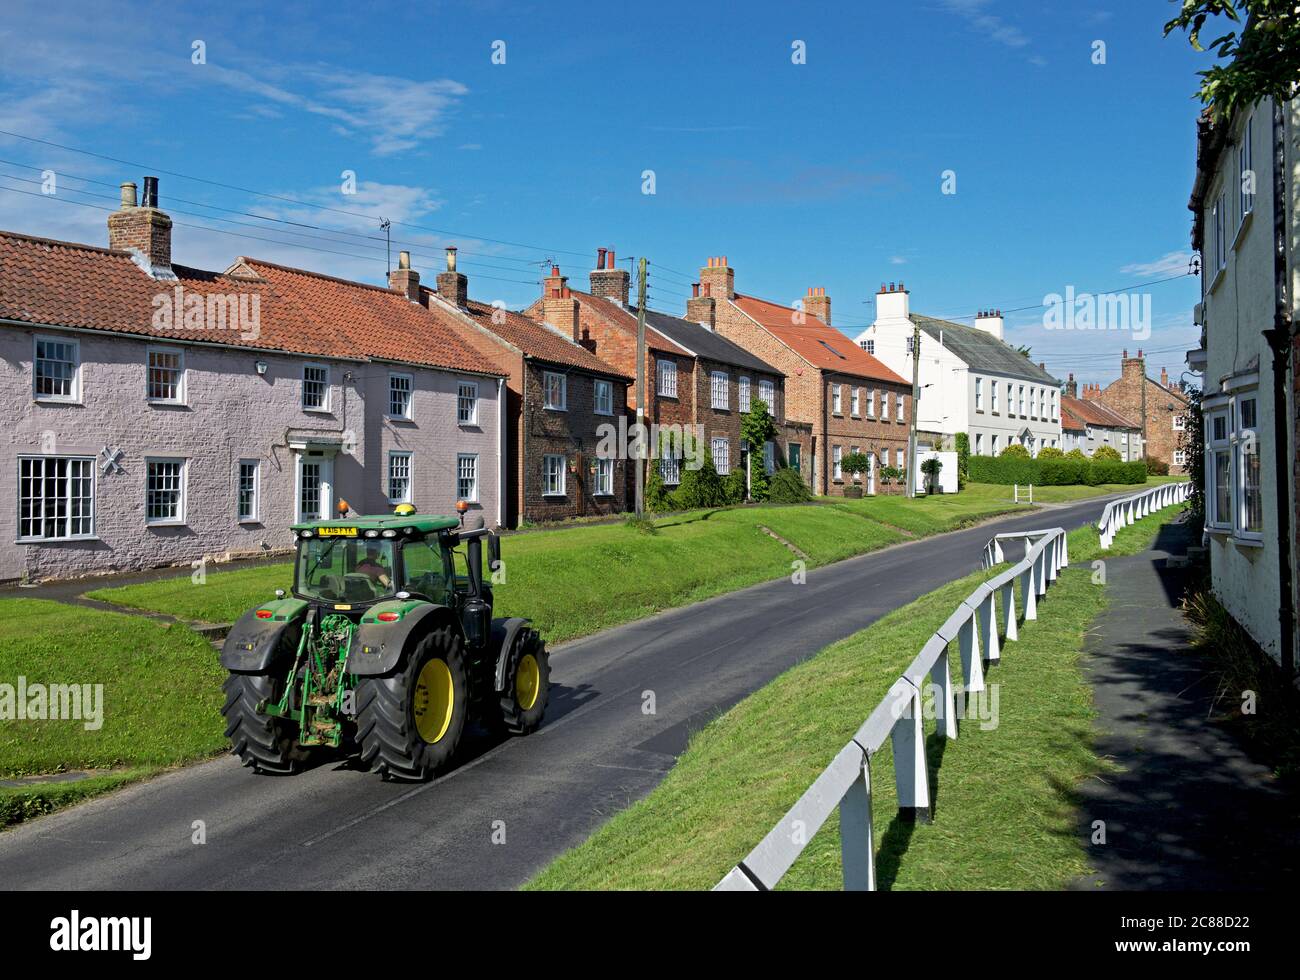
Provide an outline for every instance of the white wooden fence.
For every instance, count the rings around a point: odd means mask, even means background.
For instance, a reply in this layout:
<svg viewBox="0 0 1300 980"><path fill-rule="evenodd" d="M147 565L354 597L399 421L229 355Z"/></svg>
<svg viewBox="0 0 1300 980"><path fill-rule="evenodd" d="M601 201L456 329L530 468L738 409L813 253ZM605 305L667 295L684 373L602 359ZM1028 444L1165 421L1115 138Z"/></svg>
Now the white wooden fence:
<svg viewBox="0 0 1300 980"><path fill-rule="evenodd" d="M874 890L876 882L872 811L872 760L887 738L892 742L895 784L900 817L929 821L931 798L923 728L922 694L928 677L933 687L936 730L952 740L958 737L956 698L949 662L949 645L958 643L963 692L978 693L985 689L983 663L1000 660L999 617L1004 624L1006 640L1018 640L1015 585L1019 581L1024 619L1038 619L1039 600L1069 561L1065 530L1052 529L997 535L985 548L985 568L1001 561L1003 544L1017 538L1025 542L1024 558L972 592L927 642L854 735L775 827L715 886L714 891L757 891L773 889L833 812L838 808L844 885L847 890Z"/></svg>
<svg viewBox="0 0 1300 980"><path fill-rule="evenodd" d="M1190 495L1191 484L1188 480L1163 484L1134 495L1110 502L1106 506L1097 524L1101 548L1109 548L1119 530L1152 513L1187 499Z"/></svg>

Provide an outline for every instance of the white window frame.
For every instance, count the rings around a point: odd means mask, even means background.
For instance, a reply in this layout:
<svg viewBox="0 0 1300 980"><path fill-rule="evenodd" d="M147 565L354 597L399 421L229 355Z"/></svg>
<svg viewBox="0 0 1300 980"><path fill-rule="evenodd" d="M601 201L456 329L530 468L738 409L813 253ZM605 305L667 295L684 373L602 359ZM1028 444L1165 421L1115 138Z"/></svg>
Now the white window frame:
<svg viewBox="0 0 1300 980"><path fill-rule="evenodd" d="M173 456L150 456L145 458L145 506L144 510L146 527L186 526L186 514L188 483L188 458ZM178 476L178 492L176 516L163 518L149 517L149 503L151 471L154 465L175 464L179 467Z"/></svg>
<svg viewBox="0 0 1300 980"><path fill-rule="evenodd" d="M875 339L868 339L861 342L861 345L866 352L874 357L875 349Z"/></svg>
<svg viewBox="0 0 1300 980"><path fill-rule="evenodd" d="M457 392L457 421L459 426L476 426L478 422L479 390L478 382L472 381L458 381ZM469 410L468 417L464 410L464 404L468 398Z"/></svg>
<svg viewBox="0 0 1300 980"><path fill-rule="evenodd" d="M763 448L763 462L765 474L770 476L775 472L776 466L776 444L773 440L764 441Z"/></svg>
<svg viewBox="0 0 1300 980"><path fill-rule="evenodd" d="M561 372L544 371L543 383L544 409L551 411L567 411L567 376ZM558 402L553 398L553 381L558 383L557 389L559 397Z"/></svg>
<svg viewBox="0 0 1300 980"><path fill-rule="evenodd" d="M831 384L832 405L831 410L834 415L842 415L842 392L840 384Z"/></svg>
<svg viewBox="0 0 1300 980"><path fill-rule="evenodd" d="M329 413L331 398L331 371L329 365L317 362L306 362L302 365L301 380L300 405L303 412L322 413ZM319 406L310 406L307 402L307 387L308 383L307 374L308 370L319 370L324 372L323 389L323 404Z"/></svg>
<svg viewBox="0 0 1300 980"><path fill-rule="evenodd" d="M592 495L598 497L612 497L614 494L613 490L615 470L615 463L614 458L598 457L596 461L595 484Z"/></svg>
<svg viewBox="0 0 1300 980"><path fill-rule="evenodd" d="M850 455L857 455L860 451L860 446L850 446ZM860 482L861 478L861 473L855 471L852 475L853 482Z"/></svg>
<svg viewBox="0 0 1300 980"><path fill-rule="evenodd" d="M1233 435L1232 464L1232 478L1234 493L1234 536L1248 541L1261 541L1266 526L1264 516L1262 462L1259 466L1257 493L1260 499L1260 529L1254 530L1247 529L1246 512L1247 503L1245 474L1247 459L1253 455L1260 462L1258 438L1259 400L1256 388L1235 396L1233 416L1237 427ZM1242 408L1248 402L1253 404L1254 426L1245 427ZM1248 446L1253 447L1253 453L1244 452Z"/></svg>
<svg viewBox="0 0 1300 980"><path fill-rule="evenodd" d="M666 486L678 486L680 482L680 458L672 454L661 456L659 460L660 477Z"/></svg>
<svg viewBox="0 0 1300 980"><path fill-rule="evenodd" d="M738 411L742 413L749 413L752 403L751 390L751 382L749 377L743 375L738 378Z"/></svg>
<svg viewBox="0 0 1300 980"><path fill-rule="evenodd" d="M187 374L184 349L176 347L155 345L150 345L146 347L145 398L149 404L183 406L187 404ZM151 375L153 368L152 359L155 354L174 356L178 358L176 385L176 395L170 398L162 397L154 397L150 395Z"/></svg>
<svg viewBox="0 0 1300 980"><path fill-rule="evenodd" d="M977 432L975 435L975 455L983 455L983 433Z"/></svg>
<svg viewBox="0 0 1300 980"><path fill-rule="evenodd" d="M595 379L593 387L593 414L610 416L614 414L613 409L613 382L606 380Z"/></svg>
<svg viewBox="0 0 1300 980"><path fill-rule="evenodd" d="M842 459L843 457L842 446L838 445L832 445L832 480L839 482L843 481Z"/></svg>
<svg viewBox="0 0 1300 980"><path fill-rule="evenodd" d="M760 379L758 385L758 396L759 400L763 401L770 415L776 417L775 404L775 387L774 382L768 379Z"/></svg>
<svg viewBox="0 0 1300 980"><path fill-rule="evenodd" d="M17 457L16 506L16 543L39 543L48 542L96 540L95 526L96 522L97 461L95 457L76 455L38 454L22 454ZM45 472L47 465L66 460L70 471L73 463L78 463L87 471L90 484L88 502L89 513L80 517L89 519L89 530L84 532L59 534L48 536L44 534L46 497L43 492L46 480ZM40 494L29 499L40 501L39 534L22 535L23 476L22 471L24 462L34 463L40 462L41 475L38 479L41 490ZM70 474L61 481L59 500L64 511L62 523L65 533L70 528L72 519L72 498L69 492L72 478Z"/></svg>
<svg viewBox="0 0 1300 980"><path fill-rule="evenodd" d="M562 454L547 453L543 455L543 497L563 497L567 495L567 458Z"/></svg>
<svg viewBox="0 0 1300 980"><path fill-rule="evenodd" d="M1232 532L1236 510L1232 442L1232 432L1229 407L1225 407L1205 411L1204 420L1206 429L1205 433L1206 525L1216 531ZM1229 513L1226 521L1221 518L1218 507L1218 497L1219 483L1217 458L1221 454L1227 459L1227 487L1228 493L1226 506ZM1215 420L1222 420L1223 436L1215 437Z"/></svg>
<svg viewBox="0 0 1300 980"><path fill-rule="evenodd" d="M974 379L974 404L976 411L983 411L983 378L977 376Z"/></svg>
<svg viewBox="0 0 1300 980"><path fill-rule="evenodd" d="M403 450L390 450L387 455L386 479L388 500L391 505L403 503L411 503L413 499L413 452ZM405 460L405 492L401 494L394 494L394 464L400 460Z"/></svg>
<svg viewBox="0 0 1300 980"><path fill-rule="evenodd" d="M661 397L678 398L677 375L677 365L675 361L669 359L659 358L656 362L656 394Z"/></svg>
<svg viewBox="0 0 1300 980"><path fill-rule="evenodd" d="M1025 386L1022 384L1018 386L1017 413L1021 418L1025 417Z"/></svg>
<svg viewBox="0 0 1300 980"><path fill-rule="evenodd" d="M861 413L861 389L857 386L850 387L850 414L852 418L859 418Z"/></svg>
<svg viewBox="0 0 1300 980"><path fill-rule="evenodd" d="M477 453L457 453L457 464L455 476L456 480L455 486L457 499L472 503L478 502L479 491L477 466L479 457ZM471 471L470 480L470 491L467 495L461 493L462 483L465 478L463 474L463 469L466 462L470 464Z"/></svg>
<svg viewBox="0 0 1300 980"><path fill-rule="evenodd" d="M730 451L730 439L725 436L714 436L711 440L710 450L716 472L720 475L724 476L729 474L731 470Z"/></svg>
<svg viewBox="0 0 1300 980"><path fill-rule="evenodd" d="M1253 124L1253 113L1247 115L1240 144L1237 151L1238 169L1239 214L1238 229L1253 211L1256 193L1247 193L1244 188L1246 174L1253 171L1253 150L1252 146ZM1256 192L1258 174L1256 174Z"/></svg>
<svg viewBox="0 0 1300 980"><path fill-rule="evenodd" d="M899 423L905 423L905 400L902 392L895 392L895 398L896 420Z"/></svg>
<svg viewBox="0 0 1300 980"><path fill-rule="evenodd" d="M990 379L990 411L994 414L999 414L999 405L998 396L999 382L995 379Z"/></svg>
<svg viewBox="0 0 1300 980"><path fill-rule="evenodd" d="M1173 431L1182 432L1186 430L1186 414L1174 414L1172 417L1172 425Z"/></svg>
<svg viewBox="0 0 1300 980"><path fill-rule="evenodd" d="M252 458L242 458L237 461L236 474L236 500L237 522L243 524L253 524L260 523L261 469L260 460ZM251 506L248 515L240 512L244 470L245 466L252 466Z"/></svg>
<svg viewBox="0 0 1300 980"><path fill-rule="evenodd" d="M82 365L79 340L53 335L36 334L33 339L32 355L32 392L34 401L45 403L80 404L82 395ZM38 355L41 343L68 345L72 351L72 373L70 381L71 392L67 394L39 394L38 364L41 359Z"/></svg>
<svg viewBox="0 0 1300 980"><path fill-rule="evenodd" d="M729 374L725 371L712 370L710 374L710 407L715 410L730 410L729 389Z"/></svg>
<svg viewBox="0 0 1300 980"><path fill-rule="evenodd" d="M876 416L876 408L877 392L875 388L870 388L867 390L866 409L866 417L873 420Z"/></svg>
<svg viewBox="0 0 1300 980"><path fill-rule="evenodd" d="M414 393L414 378L412 374L399 372L389 372L388 379L388 407L386 413L386 417L392 420L403 421L413 421ZM406 386L405 395L405 412L393 412L394 394L400 390L397 385L401 382L405 382Z"/></svg>

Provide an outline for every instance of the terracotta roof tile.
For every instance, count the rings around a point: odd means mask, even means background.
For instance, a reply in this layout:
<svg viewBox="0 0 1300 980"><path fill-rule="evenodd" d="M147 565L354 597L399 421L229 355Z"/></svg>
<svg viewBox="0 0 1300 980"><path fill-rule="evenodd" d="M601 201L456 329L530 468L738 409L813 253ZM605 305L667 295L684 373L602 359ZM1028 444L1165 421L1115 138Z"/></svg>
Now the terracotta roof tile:
<svg viewBox="0 0 1300 980"><path fill-rule="evenodd" d="M1140 429L1140 425L1105 405L1092 400L1086 400L1062 396L1061 403L1063 409L1067 410L1082 422L1086 424L1115 428Z"/></svg>
<svg viewBox="0 0 1300 980"><path fill-rule="evenodd" d="M736 306L810 363L821 369L901 384L908 383L841 332L823 323L815 317L805 314L803 323L792 322L798 310L754 297L737 294L733 302Z"/></svg>
<svg viewBox="0 0 1300 980"><path fill-rule="evenodd" d="M626 374L599 358L593 353L551 327L536 322L518 313L470 300L467 305L468 313L478 324L524 353L527 357L610 377L631 380Z"/></svg>
<svg viewBox="0 0 1300 980"><path fill-rule="evenodd" d="M572 296L595 312L612 325L635 332L637 328L637 316L616 302L587 293L571 289ZM690 358L691 353L647 324L646 333L646 344L651 349Z"/></svg>

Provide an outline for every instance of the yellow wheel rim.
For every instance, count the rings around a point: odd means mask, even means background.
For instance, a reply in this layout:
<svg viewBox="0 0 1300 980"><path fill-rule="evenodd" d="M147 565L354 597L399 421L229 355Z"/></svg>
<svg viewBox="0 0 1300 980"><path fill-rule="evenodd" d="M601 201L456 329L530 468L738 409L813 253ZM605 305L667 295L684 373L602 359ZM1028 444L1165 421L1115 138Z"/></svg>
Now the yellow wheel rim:
<svg viewBox="0 0 1300 980"><path fill-rule="evenodd" d="M437 743L447 732L451 723L454 705L454 692L451 672L446 662L440 659L434 658L424 665L419 674L413 697L413 712L417 731L424 742L431 744Z"/></svg>
<svg viewBox="0 0 1300 980"><path fill-rule="evenodd" d="M516 675L516 696L519 707L527 711L533 707L537 700L540 688L540 668L536 657L531 654L525 654L520 660Z"/></svg>

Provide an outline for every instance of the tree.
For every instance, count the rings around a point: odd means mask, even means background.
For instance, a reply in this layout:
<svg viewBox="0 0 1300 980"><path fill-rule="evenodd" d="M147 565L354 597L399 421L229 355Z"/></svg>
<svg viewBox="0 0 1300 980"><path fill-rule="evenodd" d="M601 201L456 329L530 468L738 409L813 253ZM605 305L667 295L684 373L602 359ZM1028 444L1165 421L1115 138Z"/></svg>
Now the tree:
<svg viewBox="0 0 1300 980"><path fill-rule="evenodd" d="M1094 461L1099 461L1122 462L1122 457L1118 451L1109 445L1100 445L1094 452L1093 457Z"/></svg>
<svg viewBox="0 0 1300 980"><path fill-rule="evenodd" d="M969 477L970 442L968 433L960 432L955 435L955 445L958 458L958 490L963 489Z"/></svg>
<svg viewBox="0 0 1300 980"><path fill-rule="evenodd" d="M1208 47L1223 62L1199 73L1201 83L1196 96L1220 118L1227 118L1237 109L1267 98L1282 102L1291 98L1300 79L1300 9L1290 0L1184 0L1179 14L1164 26L1164 36L1180 29L1186 33L1190 44L1197 51L1206 51L1201 41L1201 33L1211 16L1217 26L1223 16L1240 28L1230 30L1209 42Z"/></svg>
<svg viewBox="0 0 1300 980"><path fill-rule="evenodd" d="M1041 448L1038 455L1038 459L1061 459L1065 457L1065 453L1058 447L1052 446Z"/></svg>
<svg viewBox="0 0 1300 980"><path fill-rule="evenodd" d="M1079 461L1087 461L1087 456L1080 448L1076 447L1065 453L1065 458L1070 460Z"/></svg>
<svg viewBox="0 0 1300 980"><path fill-rule="evenodd" d="M776 432L775 423L764 401L756 396L751 401L750 410L741 417L741 437L749 452L750 492L751 500L762 501L767 499L769 482L764 463L763 446L775 438Z"/></svg>
<svg viewBox="0 0 1300 980"><path fill-rule="evenodd" d="M922 462L920 467L921 471L926 477L926 483L927 493L933 493L938 486L938 477L943 465L941 460L936 456L931 456Z"/></svg>

